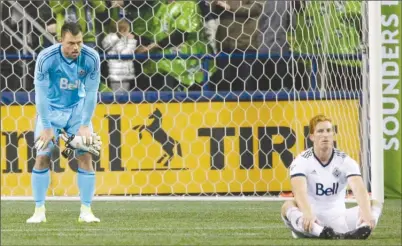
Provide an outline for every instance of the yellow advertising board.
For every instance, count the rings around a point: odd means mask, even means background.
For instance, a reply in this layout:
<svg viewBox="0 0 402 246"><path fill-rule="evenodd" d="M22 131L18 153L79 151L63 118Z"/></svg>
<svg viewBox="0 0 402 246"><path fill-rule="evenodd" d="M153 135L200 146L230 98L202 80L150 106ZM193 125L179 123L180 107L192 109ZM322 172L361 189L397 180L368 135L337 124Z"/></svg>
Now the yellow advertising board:
<svg viewBox="0 0 402 246"><path fill-rule="evenodd" d="M338 147L359 161L359 106L357 100L331 100L333 101L269 102L203 102L136 104L110 104L97 106L93 122L95 131L100 134L103 142L101 156L96 161L96 194L102 195L145 194L168 194L257 193L274 192L290 190L287 168L294 157L308 145L306 138L309 119L320 112L332 117L337 133L335 138ZM30 176L34 162L33 135L35 116L35 107L31 105L24 106L1 106L2 129L1 142L1 196L20 196L31 195ZM77 195L76 176L77 164L76 160L66 161L57 151L52 169L50 195Z"/></svg>

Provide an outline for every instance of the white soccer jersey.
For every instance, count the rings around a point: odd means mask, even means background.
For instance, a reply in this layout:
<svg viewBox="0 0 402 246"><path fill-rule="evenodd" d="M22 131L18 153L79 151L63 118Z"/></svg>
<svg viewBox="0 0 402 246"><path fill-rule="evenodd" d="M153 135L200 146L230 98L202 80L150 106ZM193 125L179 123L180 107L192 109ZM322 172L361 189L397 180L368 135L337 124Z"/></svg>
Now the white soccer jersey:
<svg viewBox="0 0 402 246"><path fill-rule="evenodd" d="M351 176L361 175L359 166L355 160L354 160L345 153L335 148L327 165L323 165L314 154L313 148L309 148L295 158L290 167L290 177L301 176L305 176L307 180L307 192L312 209L317 213L325 213L325 211L333 211L333 209L341 210L345 210L345 200L347 184L347 178Z"/></svg>

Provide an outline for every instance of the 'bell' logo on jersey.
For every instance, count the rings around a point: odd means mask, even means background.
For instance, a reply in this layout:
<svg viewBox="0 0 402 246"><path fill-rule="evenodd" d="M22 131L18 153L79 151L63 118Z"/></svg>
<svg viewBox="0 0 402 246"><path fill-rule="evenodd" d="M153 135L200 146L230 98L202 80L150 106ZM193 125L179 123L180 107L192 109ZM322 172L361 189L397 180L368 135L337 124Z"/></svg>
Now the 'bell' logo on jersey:
<svg viewBox="0 0 402 246"><path fill-rule="evenodd" d="M337 194L339 186L339 183L337 182L332 184L332 187L328 188L324 188L324 185L321 183L316 183L316 195L319 196L329 196Z"/></svg>
<svg viewBox="0 0 402 246"><path fill-rule="evenodd" d="M79 80L74 81L76 82L70 83L69 82L66 78L61 78L60 81L60 88L62 89L69 90L73 90L77 89L80 85L81 81Z"/></svg>

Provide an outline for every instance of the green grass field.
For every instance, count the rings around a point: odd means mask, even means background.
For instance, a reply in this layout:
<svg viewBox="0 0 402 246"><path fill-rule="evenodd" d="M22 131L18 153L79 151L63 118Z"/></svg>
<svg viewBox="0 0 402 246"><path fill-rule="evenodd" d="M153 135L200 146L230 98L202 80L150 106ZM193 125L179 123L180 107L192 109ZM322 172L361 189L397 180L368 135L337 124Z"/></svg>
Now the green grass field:
<svg viewBox="0 0 402 246"><path fill-rule="evenodd" d="M401 230L401 200L387 200L384 207L383 215L378 226L369 239L364 241L331 241L300 239L292 239L290 233L281 220L279 213L281 202L204 202L194 201L188 202L178 201L160 202L162 201L96 202L92 206L95 213L101 220L100 224L81 224L77 222L79 207L79 202L47 202L47 223L35 225L29 225L24 222L33 212L33 202L23 202L1 201L1 245L398 245L402 245Z"/></svg>

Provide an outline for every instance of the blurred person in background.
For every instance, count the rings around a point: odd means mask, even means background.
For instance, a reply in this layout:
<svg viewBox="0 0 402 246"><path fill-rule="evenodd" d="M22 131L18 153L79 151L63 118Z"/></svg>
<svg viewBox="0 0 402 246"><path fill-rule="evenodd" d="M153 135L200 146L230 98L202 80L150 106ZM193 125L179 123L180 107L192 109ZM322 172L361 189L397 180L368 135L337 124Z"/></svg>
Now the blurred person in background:
<svg viewBox="0 0 402 246"><path fill-rule="evenodd" d="M157 46L154 44L145 47L143 46L137 47L138 41L135 37L131 32L130 27L130 23L126 20L123 19L117 22L117 32L113 33L109 33L102 42L102 45L108 55L132 55L136 52L139 53L143 53L148 51ZM131 58L130 60L123 59L109 59L108 62L109 74L108 79L110 88L115 92L126 92L131 90L135 85L135 75L134 64Z"/></svg>
<svg viewBox="0 0 402 246"><path fill-rule="evenodd" d="M252 75L251 76L256 57L246 58L246 54L256 54L259 46L258 33L258 20L262 12L262 6L260 2L252 0L245 0L243 1L215 1L211 2L214 13L219 16L219 24L216 36L218 50L221 54L228 55L228 57L219 57L217 61L217 71L211 79L212 81L210 88L211 90L226 91L239 91L250 90L250 86L256 83ZM239 57L230 57L234 53L243 55Z"/></svg>
<svg viewBox="0 0 402 246"><path fill-rule="evenodd" d="M122 18L127 19L130 23L132 32L136 39L138 47L146 47L151 45L155 45L154 36L152 33L152 19L154 15L154 12L158 11L158 7L160 6L159 1L147 0L127 0L123 1L111 1L117 3L114 5L119 7L111 9L111 14L112 18L109 24L113 24L114 20L118 20ZM133 60L136 80L135 90L148 91L156 90L163 87L164 83L164 79L163 75L156 73L144 73L143 65L149 60L149 52L153 52L153 49L145 53L148 55L138 56ZM109 30L112 30L112 25L111 25Z"/></svg>
<svg viewBox="0 0 402 246"><path fill-rule="evenodd" d="M261 91L269 91L267 90L278 91L283 90L288 91L294 88L293 82L293 78L298 72L292 74L292 64L290 44L289 39L296 24L296 20L295 13L302 10L301 2L297 0L298 1L266 1L263 8L263 13L259 23L259 32L261 43L259 50L259 54L263 56L268 54L268 57L262 57L259 59L258 68L255 75L258 78L257 89Z"/></svg>

